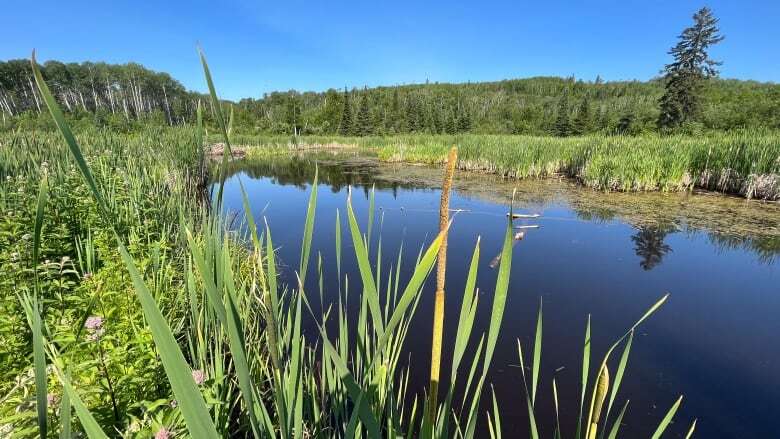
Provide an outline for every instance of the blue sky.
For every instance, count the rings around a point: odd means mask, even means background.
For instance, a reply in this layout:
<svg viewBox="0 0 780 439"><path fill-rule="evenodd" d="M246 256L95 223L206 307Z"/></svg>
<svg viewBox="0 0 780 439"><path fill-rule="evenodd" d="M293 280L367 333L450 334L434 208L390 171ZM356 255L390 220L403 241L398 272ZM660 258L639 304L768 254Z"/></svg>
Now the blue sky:
<svg viewBox="0 0 780 439"><path fill-rule="evenodd" d="M780 82L780 0L733 1L643 0L538 1L410 2L305 2L297 0L262 2L245 0L211 1L137 1L114 0L109 2L46 0L31 1L5 0L0 37L0 60L29 57L32 47L37 48L40 60L55 59L66 61L101 60L114 63L138 62L152 69L169 72L191 90L205 90L195 47L199 42L206 52L221 95L226 98L257 97L272 90L322 90L332 87L356 87L433 81L446 82L482 81L543 75L572 76L591 80L599 75L606 79L648 79L656 75L669 58L666 53L698 8L708 4L720 19L725 41L711 51L712 56L725 62L721 70L724 77Z"/></svg>

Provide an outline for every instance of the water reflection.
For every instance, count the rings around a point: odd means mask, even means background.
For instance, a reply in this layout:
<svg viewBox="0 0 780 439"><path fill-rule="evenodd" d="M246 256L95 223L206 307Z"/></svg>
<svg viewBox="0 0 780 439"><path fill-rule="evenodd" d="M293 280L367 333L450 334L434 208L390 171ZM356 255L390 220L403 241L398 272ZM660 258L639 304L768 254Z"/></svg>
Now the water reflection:
<svg viewBox="0 0 780 439"><path fill-rule="evenodd" d="M604 193L583 188L569 181L539 180L511 181L492 175L457 173L454 189L463 195L503 204L509 203L512 190L517 189L516 202L521 207L541 209L549 205L566 204L581 220L600 222L620 221L631 225L638 230L630 239L643 269L650 270L659 265L672 249L665 239L672 232L706 233L710 242L721 251L740 249L751 252L761 264L774 264L780 254L780 204L751 201L706 193L689 194L665 193ZM266 157L262 159L242 160L229 163L228 176L241 172L252 178L269 178L276 184L305 188L317 171L320 183L328 185L334 194L350 186L362 191L366 197L372 186L379 190L389 190L396 199L400 190L438 188L441 179L439 169L429 167L379 163L374 157L357 152L318 152Z"/></svg>
<svg viewBox="0 0 780 439"><path fill-rule="evenodd" d="M672 251L671 247L663 241L668 234L675 230L673 227L663 226L645 226L639 227L637 233L630 237L634 244L634 249L636 253L640 258L640 266L646 271L651 270L661 263L665 255Z"/></svg>

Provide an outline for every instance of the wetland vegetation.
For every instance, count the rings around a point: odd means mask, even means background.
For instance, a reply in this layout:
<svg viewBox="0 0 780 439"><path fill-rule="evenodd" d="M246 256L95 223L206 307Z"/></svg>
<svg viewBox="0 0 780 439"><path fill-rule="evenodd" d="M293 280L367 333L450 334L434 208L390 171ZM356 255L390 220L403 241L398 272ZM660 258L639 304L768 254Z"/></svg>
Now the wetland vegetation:
<svg viewBox="0 0 780 439"><path fill-rule="evenodd" d="M641 83L542 78L471 84L427 84L313 93L285 92L234 103L219 100L204 54L200 53L208 94L189 92L169 76L134 65L39 63L0 62L0 313L0 437L123 438L220 437L449 437L613 439L619 437L766 436L774 433L774 403L780 395L780 382L773 368L780 353L769 341L777 332L780 237L780 89L777 85L720 79L705 49L721 40L712 12L704 8L681 36L663 78ZM701 38L693 64L687 42Z"/></svg>

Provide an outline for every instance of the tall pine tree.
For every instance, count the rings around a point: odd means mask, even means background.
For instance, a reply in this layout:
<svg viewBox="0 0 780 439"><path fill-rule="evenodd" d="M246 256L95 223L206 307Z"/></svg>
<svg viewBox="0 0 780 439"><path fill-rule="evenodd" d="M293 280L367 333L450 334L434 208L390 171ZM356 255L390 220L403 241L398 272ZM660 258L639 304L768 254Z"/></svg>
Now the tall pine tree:
<svg viewBox="0 0 780 439"><path fill-rule="evenodd" d="M696 120L700 112L702 87L707 79L718 75L717 66L723 63L709 59L707 51L709 47L722 41L724 37L720 35L717 25L718 21L709 8L704 7L693 15L694 25L684 30L679 37L679 43L668 52L675 58L673 62L665 66L665 92L659 101L660 107L660 113L657 123L660 129L676 128L687 122Z"/></svg>

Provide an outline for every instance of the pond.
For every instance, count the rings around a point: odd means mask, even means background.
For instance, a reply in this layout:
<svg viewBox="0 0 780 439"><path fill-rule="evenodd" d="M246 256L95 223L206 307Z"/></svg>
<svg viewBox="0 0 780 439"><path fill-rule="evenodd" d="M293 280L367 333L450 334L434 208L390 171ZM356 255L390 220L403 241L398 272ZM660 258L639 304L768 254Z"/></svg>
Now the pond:
<svg viewBox="0 0 780 439"><path fill-rule="evenodd" d="M636 194L595 192L565 180L508 181L496 176L457 172L450 208L457 209L449 238L445 339L452 344L468 266L477 236L482 240L478 284L480 295L475 327L487 331L496 273L490 261L500 251L512 190L518 190L514 205L519 212L540 214L539 218L517 221L517 225L535 225L515 247L507 306L490 378L501 408L503 432L527 431L528 425L517 351L517 338L522 342L527 356L532 348L539 301L544 301L544 331L537 415L543 435L551 435L554 423L552 377L557 377L563 435L573 437L579 404L582 351L587 315L592 317L592 372L610 344L666 292L672 293L668 302L640 328L634 339L626 374L611 417L612 421L624 399L631 399L621 432L621 437L648 437L679 395L685 395L668 437L682 437L694 418L698 418L696 437L775 437L780 389L780 243L780 205L709 194ZM405 248L403 267L410 269L421 246L430 243L437 230L441 169L381 162L359 153L322 152L232 162L225 190L225 209L243 213L238 180L243 182L259 225L265 216L272 229L283 281L292 284L298 261L307 203L317 164L319 171L319 191L310 267L316 267L321 254L326 303L336 300L337 282L334 237L336 210L341 210L343 236L348 236L344 220L348 187L352 185L354 210L365 232L370 189L375 187L375 216L372 252L381 238L385 274L402 244ZM434 281L429 278L404 347L413 367L409 387L420 394L427 385ZM359 278L356 268L342 269L359 290ZM308 276L307 291L318 291L316 276ZM344 255L353 251L350 240L344 239ZM450 361L446 347L444 365Z"/></svg>

